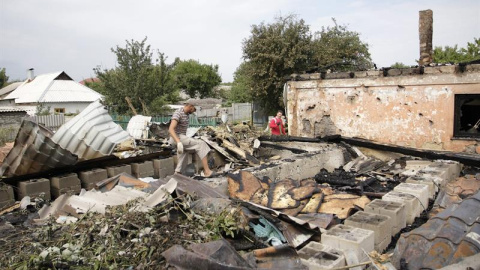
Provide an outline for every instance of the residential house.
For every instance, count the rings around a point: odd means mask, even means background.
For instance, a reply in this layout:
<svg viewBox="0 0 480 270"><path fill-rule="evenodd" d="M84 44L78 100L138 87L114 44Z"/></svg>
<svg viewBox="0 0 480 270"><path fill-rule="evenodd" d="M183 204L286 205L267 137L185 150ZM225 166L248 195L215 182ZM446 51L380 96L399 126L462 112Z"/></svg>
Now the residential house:
<svg viewBox="0 0 480 270"><path fill-rule="evenodd" d="M75 81L68 75L64 72L57 72L39 75L33 78L33 70L29 70L29 78L21 84L17 85L14 90L8 93L4 93L12 89L4 89L10 86L10 85L0 90L4 95L2 98L0 95L0 107L17 107L25 110L31 115L36 114L38 104L42 106L44 110L48 109L50 113L79 113L91 103L104 97L97 92Z"/></svg>

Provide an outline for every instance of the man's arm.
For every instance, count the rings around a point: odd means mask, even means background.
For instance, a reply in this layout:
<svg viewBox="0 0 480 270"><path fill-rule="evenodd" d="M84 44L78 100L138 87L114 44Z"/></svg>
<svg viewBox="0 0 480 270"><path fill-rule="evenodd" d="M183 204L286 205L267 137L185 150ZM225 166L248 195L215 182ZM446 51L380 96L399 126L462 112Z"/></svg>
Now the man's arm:
<svg viewBox="0 0 480 270"><path fill-rule="evenodd" d="M272 128L276 128L277 126L276 119L275 118L271 119L271 120L269 124L269 127Z"/></svg>
<svg viewBox="0 0 480 270"><path fill-rule="evenodd" d="M180 140L175 131L176 125L177 127L178 121L176 119L172 119L169 127L169 133L173 139L174 139L177 144L181 141Z"/></svg>

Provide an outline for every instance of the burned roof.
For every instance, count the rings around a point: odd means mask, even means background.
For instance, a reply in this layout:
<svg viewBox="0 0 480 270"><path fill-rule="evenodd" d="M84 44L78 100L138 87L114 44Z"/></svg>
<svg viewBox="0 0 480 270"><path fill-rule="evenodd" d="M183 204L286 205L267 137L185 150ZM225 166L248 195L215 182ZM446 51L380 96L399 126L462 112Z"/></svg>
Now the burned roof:
<svg viewBox="0 0 480 270"><path fill-rule="evenodd" d="M474 195L464 200L459 204L454 204L436 216L427 221L424 225L401 236L398 242L394 254L393 261L397 269L403 262L408 264L408 269L437 269L458 262L464 258L476 254L480 252L480 191Z"/></svg>

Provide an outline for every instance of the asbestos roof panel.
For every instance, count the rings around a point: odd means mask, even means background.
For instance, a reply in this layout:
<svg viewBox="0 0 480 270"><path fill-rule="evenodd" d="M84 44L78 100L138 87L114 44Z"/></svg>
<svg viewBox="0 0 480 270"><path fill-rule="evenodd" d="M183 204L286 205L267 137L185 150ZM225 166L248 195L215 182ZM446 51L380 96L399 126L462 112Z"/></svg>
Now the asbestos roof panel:
<svg viewBox="0 0 480 270"><path fill-rule="evenodd" d="M59 146L50 139L52 133L46 129L41 127L32 121L24 120L16 137L14 146L5 159L0 169L0 175L9 177L28 174L35 173L51 169L75 164L77 161L77 156Z"/></svg>
<svg viewBox="0 0 480 270"><path fill-rule="evenodd" d="M65 124L61 126L59 130L53 135L52 140L78 156L80 160L86 160L111 155L116 145L130 138L129 134L114 122L102 104L98 101L92 103L79 114Z"/></svg>
<svg viewBox="0 0 480 270"><path fill-rule="evenodd" d="M45 92L53 82L53 80L61 74L61 72L56 72L54 73L45 74L37 76L34 80L29 82L25 82L25 84L20 87L17 87L14 91L7 95L4 99L15 99L15 103L35 103L39 101Z"/></svg>
<svg viewBox="0 0 480 270"><path fill-rule="evenodd" d="M131 118L129 122L128 121L127 131L133 138L138 139L144 139L148 138L148 127L152 117L144 116L140 115L136 115Z"/></svg>
<svg viewBox="0 0 480 270"><path fill-rule="evenodd" d="M480 191L476 194L462 201L461 203L452 205L420 227L408 233L402 234L397 244L393 259L395 266L399 267L400 263L400 259L404 259L408 265L409 269L435 269L458 262L463 258L476 254L480 252Z"/></svg>
<svg viewBox="0 0 480 270"><path fill-rule="evenodd" d="M103 96L89 88L79 83L72 80L54 80L48 89L44 94L39 101L42 102L92 102L102 98Z"/></svg>
<svg viewBox="0 0 480 270"><path fill-rule="evenodd" d="M26 110L21 108L15 107L0 107L0 112L27 112Z"/></svg>
<svg viewBox="0 0 480 270"><path fill-rule="evenodd" d="M18 87L24 83L25 82L14 82L0 89L0 96L7 94L13 91Z"/></svg>

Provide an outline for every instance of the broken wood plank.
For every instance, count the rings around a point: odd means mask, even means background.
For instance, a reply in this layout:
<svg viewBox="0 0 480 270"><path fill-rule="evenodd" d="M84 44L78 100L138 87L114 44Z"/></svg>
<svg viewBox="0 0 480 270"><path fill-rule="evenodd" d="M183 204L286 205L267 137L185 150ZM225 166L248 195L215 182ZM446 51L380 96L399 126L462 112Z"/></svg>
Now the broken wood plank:
<svg viewBox="0 0 480 270"><path fill-rule="evenodd" d="M207 138L205 136L201 136L200 139L201 139L221 154L226 157L229 161L234 162L239 162L236 158L231 155L215 142L211 141Z"/></svg>
<svg viewBox="0 0 480 270"><path fill-rule="evenodd" d="M242 149L236 146L230 142L226 140L223 140L222 142L222 146L223 146L234 153L238 156L245 160L246 160L254 164L260 164L259 160Z"/></svg>

